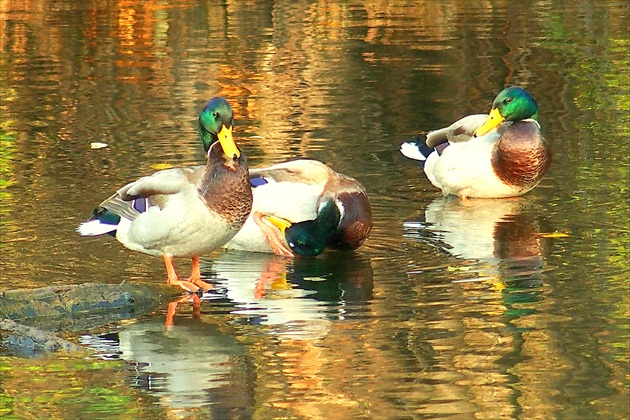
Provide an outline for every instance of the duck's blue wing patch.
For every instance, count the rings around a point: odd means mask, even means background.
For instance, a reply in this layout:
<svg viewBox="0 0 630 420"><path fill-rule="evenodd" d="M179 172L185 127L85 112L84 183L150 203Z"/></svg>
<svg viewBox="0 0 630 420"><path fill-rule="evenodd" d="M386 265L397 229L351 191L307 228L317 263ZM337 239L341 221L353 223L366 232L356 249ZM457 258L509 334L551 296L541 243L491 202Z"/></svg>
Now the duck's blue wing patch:
<svg viewBox="0 0 630 420"><path fill-rule="evenodd" d="M148 198L144 198L140 197L142 198L137 198L133 200L132 204L134 209L139 213L143 213L147 211L147 210L150 206L149 200Z"/></svg>
<svg viewBox="0 0 630 420"><path fill-rule="evenodd" d="M438 154L439 155L443 155L441 154L445 151L443 150L450 144L447 142L440 144L435 147L435 149ZM426 144L425 147L427 147Z"/></svg>
<svg viewBox="0 0 630 420"><path fill-rule="evenodd" d="M268 182L265 178L261 177L251 177L250 180L250 184L252 188L255 188L259 186L267 184Z"/></svg>

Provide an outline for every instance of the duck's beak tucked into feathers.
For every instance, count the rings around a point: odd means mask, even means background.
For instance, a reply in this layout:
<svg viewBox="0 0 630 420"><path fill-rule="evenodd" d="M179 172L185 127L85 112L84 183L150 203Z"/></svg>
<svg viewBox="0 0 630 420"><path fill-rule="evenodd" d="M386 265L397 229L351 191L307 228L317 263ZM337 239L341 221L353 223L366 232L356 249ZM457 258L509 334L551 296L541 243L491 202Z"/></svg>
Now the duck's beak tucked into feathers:
<svg viewBox="0 0 630 420"><path fill-rule="evenodd" d="M501 124L505 119L499 112L498 108L493 108L490 112L487 119L485 123L474 132L474 137L478 137L482 136L486 134Z"/></svg>

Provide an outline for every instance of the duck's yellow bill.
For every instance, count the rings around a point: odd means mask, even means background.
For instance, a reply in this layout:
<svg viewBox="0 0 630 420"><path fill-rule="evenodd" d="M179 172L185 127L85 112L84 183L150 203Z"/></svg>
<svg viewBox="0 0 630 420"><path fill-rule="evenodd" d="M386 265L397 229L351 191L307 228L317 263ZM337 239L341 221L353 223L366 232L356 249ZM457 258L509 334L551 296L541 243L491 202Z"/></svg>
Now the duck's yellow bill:
<svg viewBox="0 0 630 420"><path fill-rule="evenodd" d="M283 234L285 233L286 228L290 227L292 223L289 221L285 219L271 215L265 215L264 218L270 222L273 225L280 229Z"/></svg>
<svg viewBox="0 0 630 420"><path fill-rule="evenodd" d="M225 155L231 158L235 156L240 158L240 152L237 147L233 139L232 133L233 129L233 126L227 127L224 125L221 130L218 134L219 141Z"/></svg>
<svg viewBox="0 0 630 420"><path fill-rule="evenodd" d="M477 137L483 136L495 128L499 125L506 119L502 116L497 108L493 108L490 112L487 119L485 123L475 131L474 136Z"/></svg>

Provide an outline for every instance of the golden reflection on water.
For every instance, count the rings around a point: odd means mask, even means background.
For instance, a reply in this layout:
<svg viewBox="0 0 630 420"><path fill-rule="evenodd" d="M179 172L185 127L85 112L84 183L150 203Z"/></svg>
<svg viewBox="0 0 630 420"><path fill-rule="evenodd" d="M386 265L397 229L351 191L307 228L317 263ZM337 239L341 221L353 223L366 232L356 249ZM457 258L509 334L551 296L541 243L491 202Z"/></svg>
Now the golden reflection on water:
<svg viewBox="0 0 630 420"><path fill-rule="evenodd" d="M237 118L235 137L255 166L295 157L318 158L366 183L374 207L375 228L367 244L349 257L334 253L289 262L270 256L238 256L217 251L208 257L204 272L217 288L201 302L198 316L182 301L170 332L164 330L164 312L113 326L131 362L159 360L161 368L147 369L163 388L147 390L171 416L233 409L255 417L351 418L476 417L623 417L627 412L627 224L625 119L618 116L623 110L627 4L614 1L525 4L448 1L255 2L121 1L110 3L8 1L0 2L0 105L2 125L1 171L11 185L1 185L2 287L39 287L53 283L118 282L130 279L164 281L160 260L130 252L108 238L85 240L73 232L95 205L121 185L162 165L193 165L204 159L195 133L195 119L203 103L216 93L228 97ZM554 165L540 187L521 199L464 204L439 198L417 167L403 161L395 150L406 136L442 126L467 113L486 111L498 89L513 82L528 87L541 105L542 126L556 153ZM4 395L15 396L30 371L17 362L8 372ZM104 413L139 413L154 401L126 402ZM169 362L178 361L199 369L198 387ZM63 412L68 418L92 404L91 400ZM59 376L84 379L63 364ZM87 384L91 390L111 383L104 378ZM108 143L106 149L90 150L93 141Z"/></svg>

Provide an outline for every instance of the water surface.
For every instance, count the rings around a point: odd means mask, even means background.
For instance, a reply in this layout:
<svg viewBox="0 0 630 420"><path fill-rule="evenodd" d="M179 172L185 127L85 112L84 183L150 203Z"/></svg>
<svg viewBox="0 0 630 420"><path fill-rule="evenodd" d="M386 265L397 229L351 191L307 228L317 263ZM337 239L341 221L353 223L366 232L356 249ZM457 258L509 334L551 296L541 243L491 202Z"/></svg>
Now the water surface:
<svg viewBox="0 0 630 420"><path fill-rule="evenodd" d="M89 361L56 356L28 361L4 356L0 412L16 417L33 416L72 417L89 412L99 417L176 416L283 418L628 418L628 216L628 3L621 1L546 1L537 3L446 1L253 2L149 1L84 2L15 0L0 6L0 209L1 235L0 286L10 288L86 282L165 281L161 260L129 251L110 238L80 238L73 230L99 202L125 183L167 165L193 165L203 161L194 122L205 101L216 94L227 97L237 117L235 136L254 167L301 156L318 159L366 184L373 207L375 229L367 243L354 253L327 252L316 258L290 261L275 256L216 251L203 260L203 274L215 288L197 301L183 297L169 327L164 328L169 308L94 330L67 335L97 352ZM542 129L555 151L552 167L537 189L518 199L461 202L440 196L416 165L398 154L399 142L420 132L445 126L465 114L487 112L496 93L510 83L526 87L540 104ZM32 371L47 373L38 381L29 381ZM177 268L186 273L190 262L181 260ZM107 148L90 149L93 142L107 143Z"/></svg>

